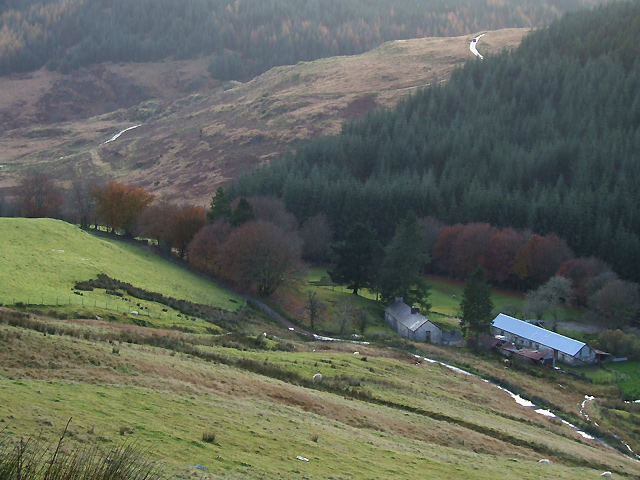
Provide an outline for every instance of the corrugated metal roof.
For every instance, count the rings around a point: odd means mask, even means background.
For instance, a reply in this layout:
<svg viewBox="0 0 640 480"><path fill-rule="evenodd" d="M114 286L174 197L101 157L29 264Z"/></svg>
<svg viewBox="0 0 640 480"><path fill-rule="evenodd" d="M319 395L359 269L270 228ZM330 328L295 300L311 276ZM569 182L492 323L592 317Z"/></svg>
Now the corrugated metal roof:
<svg viewBox="0 0 640 480"><path fill-rule="evenodd" d="M529 340L569 355L574 356L586 345L584 343L534 325L500 313L494 320L492 326L500 330L503 330Z"/></svg>
<svg viewBox="0 0 640 480"><path fill-rule="evenodd" d="M414 332L423 325L430 321L425 317L418 313L411 314L411 307L406 304L401 299L397 299L393 304L389 305L386 309L387 313L388 313L409 330Z"/></svg>

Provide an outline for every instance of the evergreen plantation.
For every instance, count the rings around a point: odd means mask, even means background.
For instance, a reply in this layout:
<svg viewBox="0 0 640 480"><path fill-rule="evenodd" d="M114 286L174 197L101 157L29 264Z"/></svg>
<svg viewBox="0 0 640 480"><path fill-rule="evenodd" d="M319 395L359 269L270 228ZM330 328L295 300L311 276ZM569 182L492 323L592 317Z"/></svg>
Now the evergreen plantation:
<svg viewBox="0 0 640 480"><path fill-rule="evenodd" d="M508 2L457 0L432 0L426 3L409 0L311 0L302 2L298 0L137 0L133 2L126 0L7 0L0 3L0 74L35 70L43 66L64 72L92 63L129 61L138 62L155 61L169 57L184 59L212 54L210 72L217 79L248 79L274 66L338 55L361 53L389 40L431 36L457 36L484 29L491 30L507 27L534 27L546 24L565 11L601 3L596 0L512 0Z"/></svg>
<svg viewBox="0 0 640 480"><path fill-rule="evenodd" d="M234 184L232 195L276 194L301 221L321 212L327 215L339 236L356 222L368 222L386 243L408 210L422 216L434 216L446 223L488 222L496 226L529 229L538 234L558 234L579 256L596 256L609 262L618 273L637 282L640 278L640 195L637 188L640 181L640 54L637 40L640 36L640 2L622 2L566 15L547 28L531 33L517 50L470 62L455 72L448 83L421 90L391 111L378 110L357 121L344 125L341 135L317 139L288 155L281 163L265 166Z"/></svg>

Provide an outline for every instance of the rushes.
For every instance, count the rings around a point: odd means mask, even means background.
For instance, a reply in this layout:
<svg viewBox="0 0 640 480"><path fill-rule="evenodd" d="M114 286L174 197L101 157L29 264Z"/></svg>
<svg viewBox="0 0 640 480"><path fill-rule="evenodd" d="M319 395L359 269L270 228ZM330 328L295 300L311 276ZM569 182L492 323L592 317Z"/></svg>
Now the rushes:
<svg viewBox="0 0 640 480"><path fill-rule="evenodd" d="M160 478L160 473L156 465L149 457L148 452L133 443L125 442L105 453L96 446L85 446L70 450L61 449L69 423L64 431L57 444L52 444L39 437L32 436L15 444L11 440L5 431L0 432L0 480L154 480ZM50 452L55 445L55 451Z"/></svg>

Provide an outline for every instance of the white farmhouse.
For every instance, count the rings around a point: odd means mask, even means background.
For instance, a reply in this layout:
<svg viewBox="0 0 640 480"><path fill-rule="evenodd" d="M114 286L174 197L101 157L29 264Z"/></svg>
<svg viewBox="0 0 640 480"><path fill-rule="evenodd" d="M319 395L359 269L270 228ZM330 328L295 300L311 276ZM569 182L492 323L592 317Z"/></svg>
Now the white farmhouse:
<svg viewBox="0 0 640 480"><path fill-rule="evenodd" d="M411 307L405 304L402 297L397 297L396 300L385 309L385 320L390 327L403 337L414 341L429 342L436 344L441 344L443 333L439 327L420 314L419 308L415 307Z"/></svg>

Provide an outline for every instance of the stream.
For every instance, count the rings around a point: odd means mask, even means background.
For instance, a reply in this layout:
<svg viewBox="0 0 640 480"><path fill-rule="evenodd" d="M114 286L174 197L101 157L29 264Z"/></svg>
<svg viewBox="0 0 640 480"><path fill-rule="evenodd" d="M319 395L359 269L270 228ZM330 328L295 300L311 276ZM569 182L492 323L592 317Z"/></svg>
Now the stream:
<svg viewBox="0 0 640 480"><path fill-rule="evenodd" d="M129 127L119 132L111 138L108 140L107 140L100 145L103 145L109 143L116 140L117 139L124 133L130 130L140 127L142 125L134 125L136 126Z"/></svg>
<svg viewBox="0 0 640 480"><path fill-rule="evenodd" d="M609 444L602 439L593 436L577 427L571 423L559 417L549 410L541 408L529 400L522 397L501 386L483 378L459 368L440 361L415 355L416 359L425 361L432 364L439 364L458 373L474 377L479 378L485 382L490 384L503 391L513 398L521 406L534 409L535 412L549 418L557 418L565 425L573 429L584 438L591 440L613 449ZM580 414L588 421L590 421L589 417L584 411L586 404L591 401L595 400L595 397L585 395L585 398L581 405ZM630 457L640 461L640 455L636 454L626 442L618 438L618 440L627 448ZM597 427L599 425L594 422Z"/></svg>

